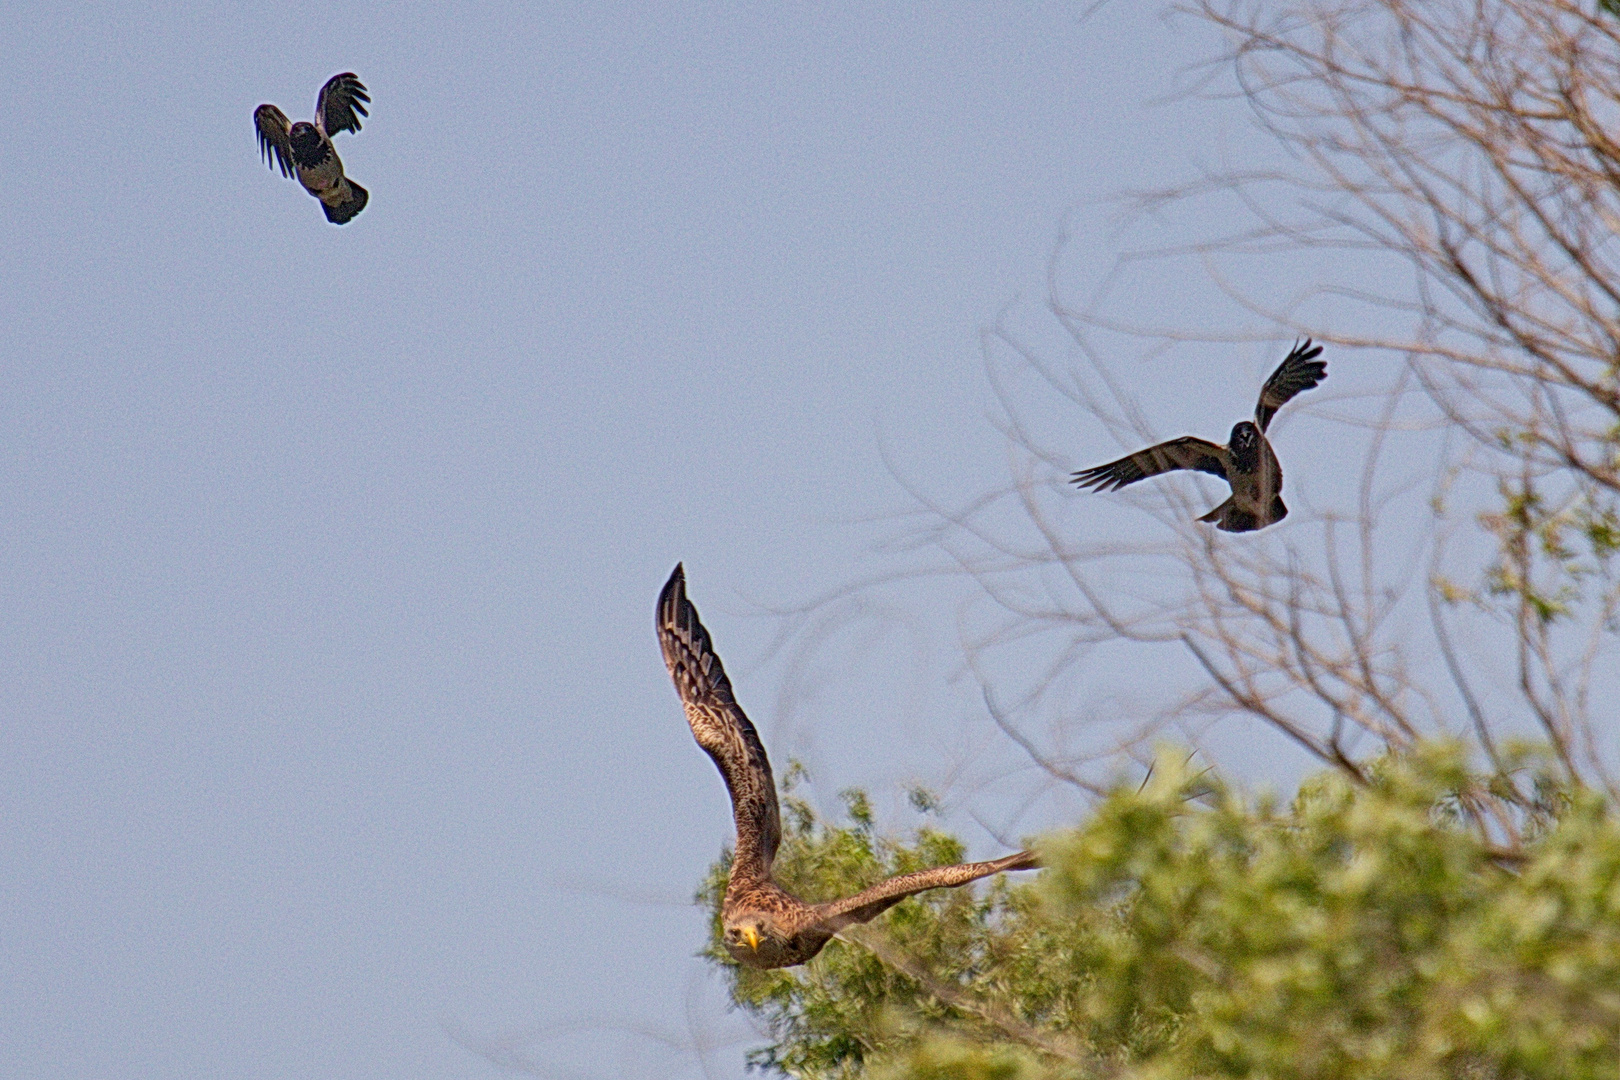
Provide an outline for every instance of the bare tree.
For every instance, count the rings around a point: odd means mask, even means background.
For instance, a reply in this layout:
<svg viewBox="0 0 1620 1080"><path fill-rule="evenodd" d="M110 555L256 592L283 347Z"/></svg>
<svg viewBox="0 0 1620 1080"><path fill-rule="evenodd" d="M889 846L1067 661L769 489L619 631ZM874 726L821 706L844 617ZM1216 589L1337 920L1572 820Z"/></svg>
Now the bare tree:
<svg viewBox="0 0 1620 1080"><path fill-rule="evenodd" d="M1108 289L1078 303L1060 283L1067 250L1055 254L1048 305L1067 337L1067 349L1038 346L1003 324L986 335L987 363L1011 453L1012 482L963 506L915 493L929 519L920 536L993 602L963 629L993 720L1057 783L1092 789L1109 751L1169 724L1190 728L1234 714L1259 720L1313 758L1360 778L1371 755L1437 734L1467 739L1496 770L1497 782L1462 799L1482 830L1510 851L1537 799L1517 784L1516 738L1548 742L1568 776L1618 795L1610 692L1618 686L1616 554L1620 538L1620 160L1620 20L1589 0L1190 0L1180 12L1219 30L1228 44L1198 92L1230 86L1281 150L1279 166L1223 170L1176 189L1134 195L1139 214L1195 209L1207 232L1197 243L1125 256L1119 275L1191 256L1243 307L1251 327L1227 333L1139 320ZM1309 337L1361 363L1335 366L1329 394L1304 408L1332 469L1358 479L1319 506L1306 500L1283 527L1231 537L1192 520L1211 505L1185 472L1107 496L1077 493L1064 482L1086 451L1075 431L1110 432L1130 450L1157 437L1116 348L1134 338L1161 354L1202 342ZM1129 665L1126 677L1180 688L1080 748L1087 671ZM1281 300L1242 282L1244 261L1311 258L1318 280Z"/></svg>
<svg viewBox="0 0 1620 1080"><path fill-rule="evenodd" d="M1520 697L1571 773L1610 784L1589 697L1593 672L1614 629L1616 594L1608 563L1617 543L1615 498L1620 492L1620 246L1620 145L1609 136L1620 116L1620 21L1593 2L1566 0L1316 3L1263 13L1260 6L1203 0L1192 9L1231 35L1233 69L1263 125L1313 170L1310 180L1291 178L1306 214L1293 222L1261 217L1260 234L1309 243L1368 245L1407 264L1410 287L1366 294L1373 304L1408 316L1395 336L1346 338L1347 342L1400 351L1443 416L1469 439L1473 463L1497 479L1501 510L1483 521L1499 542L1487 587L1512 605ZM1311 197L1324 190L1338 198L1333 205Z"/></svg>
<svg viewBox="0 0 1620 1080"><path fill-rule="evenodd" d="M917 526L900 544L920 561L837 596L802 625L815 644L898 577L952 575L970 586L956 626L990 721L1049 787L1092 799L1145 740L1168 728L1198 743L1217 722L1248 721L1361 785L1323 785L1374 803L1412 763L1448 761L1416 806L1428 816L1438 800L1483 841L1458 877L1466 893L1557 877L1527 838L1562 821L1556 800L1583 784L1617 797L1615 728L1620 474L1620 182L1620 28L1620 18L1589 0L1190 0L1177 10L1225 37L1196 92L1242 102L1273 142L1273 160L1215 172L1181 188L1132 195L1129 235L1151 234L1159 217L1184 213L1198 239L1125 253L1099 289L1067 285L1078 249L1058 245L1038 326L1005 315L983 341L1011 478L972 499L942 498L891 464L917 501ZM844 1062L842 1044L893 1054L901 1042L851 1010L826 1019L849 1001L909 1002L970 1044L1016 1046L1089 1076L1133 1061L1085 1041L1098 986L1117 973L1121 1017L1154 1016L1154 973L1192 971L1165 1044L1184 1043L1202 995L1230 988L1244 962L1217 959L1258 910L1286 922L1304 901L1290 869L1285 906L1201 901L1265 862L1247 845L1227 863L1202 846L1150 888L1143 880L1176 860L1150 855L1155 825L1133 830L1131 808L1067 851L1055 833L1043 903L994 909L961 936L855 937L897 980L843 951L793 987L743 988L738 995L801 1060ZM1075 490L1072 473L1159 440L1169 415L1206 417L1208 437L1242 414L1292 338L1328 343L1329 379L1271 427L1289 481L1287 521L1255 532L1228 535L1197 520L1229 492L1186 470L1104 494ZM1299 963L1328 1018L1364 990L1398 984L1399 947L1367 950L1376 978L1321 982L1334 961ZM1107 922L1101 953L1116 947L1121 912L1170 896L1123 962L1057 944L1089 915ZM1500 1026L1475 1025L1482 1040L1468 1051L1426 1033L1408 1046L1444 1046L1445 1073L1511 1074ZM1226 293L1240 318L1217 329L1175 322L1188 265ZM1299 824L1232 800L1232 834L1290 838ZM1309 1020L1276 1067L1320 1071L1318 1032L1342 1025ZM1218 1012L1219 1041L1244 1046L1232 1076L1257 1068L1231 1018L1249 1013L1248 982ZM1377 761L1438 735L1467 743L1474 761L1421 752L1403 764ZM1219 790L1171 762L1157 782L1175 801ZM1502 955L1498 978L1550 983L1523 954ZM1235 917L1188 949L1181 928L1213 911ZM1557 933L1587 952L1607 927L1597 919ZM1366 934L1390 925L1388 897L1368 893ZM1466 949L1456 985L1473 985L1490 944ZM1095 883L1049 924L1053 895L1081 880ZM1334 821L1323 864L1336 875L1349 835ZM1259 1008L1260 1044L1274 1046L1280 1008ZM1272 987L1280 948L1269 935L1256 945ZM1588 1032L1585 988L1572 982L1571 1013ZM1398 1045L1400 1023L1372 1020L1381 1044ZM1209 1055L1182 1060L1187 1076L1216 1072ZM1490 861L1531 867L1524 875L1475 872ZM807 829L799 839L810 851L839 837ZM1117 876L1093 879L1090 868L1118 856ZM1523 748L1527 738L1550 747L1553 764ZM1538 1037L1537 1045L1575 1045L1579 1037ZM1443 846L1447 829L1412 830ZM1408 829L1410 804L1386 820Z"/></svg>

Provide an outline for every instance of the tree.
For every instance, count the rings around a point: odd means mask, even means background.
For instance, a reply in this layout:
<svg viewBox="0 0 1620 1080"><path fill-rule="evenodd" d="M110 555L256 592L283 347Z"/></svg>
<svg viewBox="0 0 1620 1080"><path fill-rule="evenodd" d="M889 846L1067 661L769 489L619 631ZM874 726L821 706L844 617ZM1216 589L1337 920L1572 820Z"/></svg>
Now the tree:
<svg viewBox="0 0 1620 1080"><path fill-rule="evenodd" d="M774 1041L756 1062L795 1077L1390 1077L1611 1077L1620 1049L1620 824L1596 794L1561 787L1555 759L1516 761L1545 802L1524 859L1507 868L1469 825L1458 795L1487 781L1468 770L1458 744L1433 744L1363 764L1364 782L1330 770L1308 782L1289 806L1246 799L1168 755L1141 791L1124 788L1104 799L1081 827L1049 838L1042 850L1049 867L1036 885L931 893L829 949L803 972L736 970L735 999L767 1022ZM819 826L801 803L792 815L785 876L807 892L838 893L896 871L961 855L950 839L926 830L912 848L877 841L857 798L848 827ZM723 864L707 886L712 901L724 887Z"/></svg>
<svg viewBox="0 0 1620 1080"><path fill-rule="evenodd" d="M1482 583L1460 586L1441 564L1429 582L1438 605L1468 602L1508 617L1519 700L1570 775L1617 793L1590 708L1593 674L1612 638L1619 596L1613 574L1620 472L1620 343L1615 316L1620 287L1615 231L1620 204L1620 144L1612 140L1620 73L1620 22L1592 6L1567 0L1310 3L1285 8L1203 0L1193 10L1231 35L1233 68L1261 123L1310 170L1304 175L1240 175L1221 178L1260 213L1241 242L1370 249L1408 271L1380 290L1331 286L1390 317L1388 333L1339 335L1342 344L1399 353L1458 443L1446 467L1470 469L1493 480L1499 502L1480 522L1497 543ZM1460 698L1482 750L1492 750L1492 727L1455 656L1449 657ZM1268 214L1259 191L1280 186L1295 192L1293 217Z"/></svg>
<svg viewBox="0 0 1620 1080"><path fill-rule="evenodd" d="M1105 1075L1562 1076L1612 1074L1617 1038L1615 763L1611 709L1620 582L1620 319L1620 21L1593 0L1192 0L1182 11L1224 35L1223 68L1280 152L1278 164L1231 171L1137 199L1141 208L1241 224L1194 243L1127 256L1121 276L1190 255L1219 279L1248 322L1220 333L1121 316L1106 290L1082 303L1065 296L1056 258L1049 306L1079 362L1055 358L1004 326L988 335L987 365L1015 464L1008 488L958 504L918 496L932 518L924 537L986 600L964 638L992 720L1051 780L1095 800L1084 824L1048 838L1042 885L938 896L902 908L803 972L737 977L736 1000L765 1019L777 1039L763 1061L793 1075L1028 1076ZM1155 438L1121 368L1098 345L1309 336L1389 372L1382 382L1333 373L1360 396L1337 401L1334 462L1360 457L1359 482L1324 506L1299 503L1287 527L1232 539L1193 522L1210 504L1191 479L1131 488L1132 528L1098 540L1083 518L1117 511L1068 489L1075 415L1102 421L1126 443ZM1236 716L1260 721L1322 768L1285 807L1250 798L1163 757L1140 794L1117 784L1119 752L1169 729L1195 741L1207 724ZM816 822L802 806L784 856L806 896L854 887L916 859L955 858L951 838L925 829L914 846L884 842L858 814L847 829ZM1076 688L1108 659L1181 672L1171 691L1076 751ZM1331 272L1280 301L1247 285L1250 261L1307 254Z"/></svg>
<svg viewBox="0 0 1620 1080"><path fill-rule="evenodd" d="M1190 11L1228 36L1226 61L1255 117L1286 152L1278 166L1218 174L1178 189L1140 195L1140 206L1240 225L1193 245L1135 254L1123 261L1134 287L1188 253L1223 280L1293 281L1305 255L1335 273L1269 304L1235 283L1226 292L1285 339L1309 334L1330 343L1334 385L1344 385L1346 348L1363 366L1394 357L1384 386L1362 384L1360 401L1341 403L1333 470L1361 459L1360 487L1337 507L1297 514L1291 528L1257 543L1233 543L1187 521L1208 505L1179 485L1141 485L1135 501L1163 524L1145 543L1089 542L1064 481L1073 450L1042 431L1038 391L1110 426L1126 445L1154 437L1122 367L1099 358L1098 333L1156 341L1220 340L1221 332L1141 325L1112 314L1109 297L1075 304L1055 286L1050 305L1087 365L1057 363L1000 328L990 366L1005 427L1023 462L1005 496L1022 510L1022 530L997 517L992 498L937 510L933 540L969 570L1006 619L979 646L1049 639L1043 671L1061 671L1099 644L1167 645L1194 661L1203 683L1154 717L1160 722L1237 714L1260 720L1320 761L1354 772L1354 758L1435 735L1465 736L1488 757L1503 737L1533 731L1552 745L1567 775L1617 795L1593 702L1611 654L1619 602L1613 559L1620 538L1620 342L1613 314L1620 287L1614 224L1620 219L1620 146L1610 141L1620 85L1620 21L1567 0L1305 2L1281 5L1203 1ZM996 694L1036 713L1047 686ZM1400 501L1414 487L1428 499Z"/></svg>

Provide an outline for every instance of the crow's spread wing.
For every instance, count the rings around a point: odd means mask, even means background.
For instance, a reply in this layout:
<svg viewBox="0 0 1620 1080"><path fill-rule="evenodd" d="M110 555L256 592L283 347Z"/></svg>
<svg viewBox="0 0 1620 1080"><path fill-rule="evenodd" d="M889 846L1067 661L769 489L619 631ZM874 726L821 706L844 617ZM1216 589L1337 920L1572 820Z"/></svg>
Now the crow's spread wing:
<svg viewBox="0 0 1620 1080"><path fill-rule="evenodd" d="M1326 377L1326 362L1315 359L1324 350L1318 345L1314 346L1309 338L1295 347L1267 380L1258 399L1255 414L1256 424L1264 433L1276 411L1299 393L1315 387Z"/></svg>
<svg viewBox="0 0 1620 1080"><path fill-rule="evenodd" d="M1070 480L1078 486L1099 491L1115 490L1148 477L1170 471L1188 469L1200 471L1228 479L1228 452L1225 448L1196 437L1184 436L1154 446L1109 463L1076 472Z"/></svg>
<svg viewBox="0 0 1620 1080"><path fill-rule="evenodd" d="M656 617L657 631L664 659L679 694L696 741L713 758L727 786L733 806L737 837L732 872L734 878L768 879L781 832L777 797L769 762L755 728L734 700L731 685L694 606L686 597L683 567L678 564L658 597Z"/></svg>
<svg viewBox="0 0 1620 1080"><path fill-rule="evenodd" d="M324 135L331 137L343 131L358 132L362 129L359 117L368 115L365 103L371 102L366 89L352 72L345 72L332 77L319 92L316 105L315 122Z"/></svg>
<svg viewBox="0 0 1620 1080"><path fill-rule="evenodd" d="M255 110L254 117L261 153L271 168L279 167L285 177L295 176L289 133L290 127L287 117L273 104L262 104Z"/></svg>

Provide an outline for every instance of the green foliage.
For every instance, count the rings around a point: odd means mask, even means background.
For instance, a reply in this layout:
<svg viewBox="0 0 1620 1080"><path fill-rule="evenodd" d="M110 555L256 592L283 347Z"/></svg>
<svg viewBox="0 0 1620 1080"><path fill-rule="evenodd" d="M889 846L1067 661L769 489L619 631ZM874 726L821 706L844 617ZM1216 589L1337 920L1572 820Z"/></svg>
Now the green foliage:
<svg viewBox="0 0 1620 1080"><path fill-rule="evenodd" d="M1611 497L1591 492L1575 493L1559 506L1549 505L1529 480L1501 484L1502 511L1482 515L1479 522L1498 542L1498 555L1485 574L1485 592L1492 597L1508 598L1528 611L1543 627L1570 616L1577 604L1591 595L1593 582L1601 582L1598 592L1607 597L1613 582L1612 558L1620 547L1620 520ZM1447 593L1446 599L1454 601L1459 597Z"/></svg>
<svg viewBox="0 0 1620 1080"><path fill-rule="evenodd" d="M1160 762L1161 781L1140 795L1111 798L1085 828L1055 844L1046 888L1058 912L1074 914L1112 904L1120 920L1107 945L1093 957L1095 982L1085 1008L1094 1021L1119 1029L1143 1012L1179 1017L1173 1037L1153 1048L1148 1076L1440 1077L1457 1075L1614 1076L1620 1045L1620 832L1599 803L1585 793L1571 799L1520 870L1509 870L1492 861L1487 844L1449 809L1474 784L1453 747L1429 747L1418 755L1386 760L1368 789L1332 773L1310 784L1285 813L1218 790L1210 806L1190 809L1179 798L1180 778Z"/></svg>
<svg viewBox="0 0 1620 1080"><path fill-rule="evenodd" d="M958 1039L936 1038L912 1047L900 1057L874 1067L869 1073L873 1080L1042 1080L1052 1074L1028 1051L1015 1046L975 1044Z"/></svg>
<svg viewBox="0 0 1620 1080"><path fill-rule="evenodd" d="M976 1040L989 1034L984 1022L961 1017L920 990L914 982L883 964L868 949L836 939L803 968L763 972L735 966L720 944L719 908L730 864L724 857L711 871L698 898L715 912L707 957L731 972L733 1000L763 1022L774 1037L772 1045L754 1056L754 1063L790 1076L859 1077L863 1065L873 1053L914 1044L921 1032L956 1026ZM778 882L809 902L852 894L893 874L962 861L964 849L957 839L937 830L921 828L908 846L875 836L869 804L863 792L845 792L853 824L844 828L821 824L808 804L793 797L784 798L784 841L774 869ZM939 890L906 901L878 921L882 933L908 955L925 959L931 970L968 976L979 967L1004 967L1023 944L1007 927L1025 920L1037 901L1026 889L1014 904L1012 890L1003 882L983 891Z"/></svg>
<svg viewBox="0 0 1620 1080"><path fill-rule="evenodd" d="M922 980L903 974L857 944L836 941L804 969L761 973L733 968L735 1001L766 1023L774 1041L756 1063L791 1077L1048 1080L1071 1076L1385 1078L1615 1076L1620 1058L1620 827L1607 805L1587 791L1558 786L1551 768L1529 778L1545 811L1521 853L1508 859L1466 811L1482 784L1453 745L1432 745L1378 762L1366 787L1333 772L1311 780L1290 804L1246 797L1187 769L1180 754L1163 754L1146 788L1113 793L1082 825L1040 845L1049 869L1025 884L933 892L903 903L872 926ZM926 828L907 846L877 839L867 819L847 828L824 825L795 803L779 867L786 886L813 899L847 893L892 873L960 858L956 840ZM716 908L726 875L721 863L703 894ZM707 955L731 967L716 944Z"/></svg>

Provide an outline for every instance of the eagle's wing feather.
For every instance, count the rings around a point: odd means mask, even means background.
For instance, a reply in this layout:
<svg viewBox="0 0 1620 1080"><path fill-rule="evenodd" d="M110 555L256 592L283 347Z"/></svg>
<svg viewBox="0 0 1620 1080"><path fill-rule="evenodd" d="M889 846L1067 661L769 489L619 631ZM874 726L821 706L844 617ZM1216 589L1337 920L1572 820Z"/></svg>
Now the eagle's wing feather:
<svg viewBox="0 0 1620 1080"><path fill-rule="evenodd" d="M1071 481L1080 487L1103 491L1115 490L1149 477L1170 471L1188 469L1200 471L1228 479L1228 453L1225 448L1197 437L1183 436L1148 448L1106 464L1079 471L1073 474Z"/></svg>
<svg viewBox="0 0 1620 1080"><path fill-rule="evenodd" d="M330 138L343 131L358 132L362 129L359 117L369 115L365 105L370 99L364 86L351 71L332 76L318 94L315 113L315 123L322 133Z"/></svg>
<svg viewBox="0 0 1620 1080"><path fill-rule="evenodd" d="M285 177L295 177L289 133L290 125L287 117L273 104L262 104L255 110L254 117L261 153L271 168L279 167Z"/></svg>
<svg viewBox="0 0 1620 1080"><path fill-rule="evenodd" d="M731 685L694 606L686 597L683 567L678 564L659 596L657 607L657 630L663 656L684 706L695 740L716 762L732 799L737 838L732 871L733 877L767 879L781 835L777 795L766 752L753 725L733 697Z"/></svg>
<svg viewBox="0 0 1620 1080"><path fill-rule="evenodd" d="M1327 362L1315 359L1323 350L1321 345L1313 345L1309 338L1296 345L1265 383L1256 405L1255 418L1257 425L1263 433L1277 410L1299 393L1315 387L1325 378Z"/></svg>
<svg viewBox="0 0 1620 1080"><path fill-rule="evenodd" d="M846 926L867 922L909 896L929 889L960 886L1000 872L1033 869L1040 865L1034 852L1023 851L991 861L959 864L928 869L895 876L850 897L815 907L821 923L836 932Z"/></svg>

